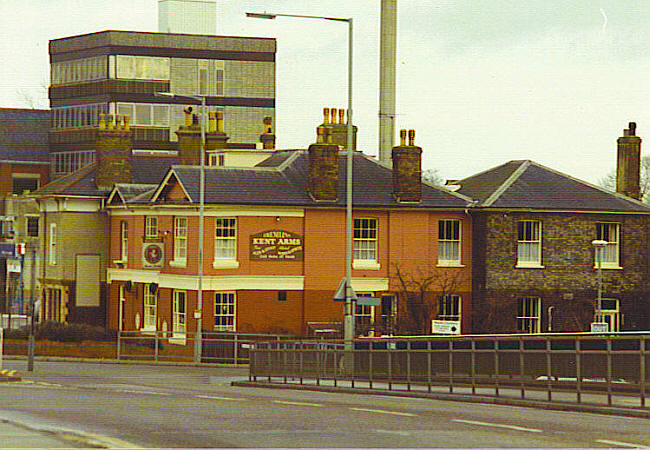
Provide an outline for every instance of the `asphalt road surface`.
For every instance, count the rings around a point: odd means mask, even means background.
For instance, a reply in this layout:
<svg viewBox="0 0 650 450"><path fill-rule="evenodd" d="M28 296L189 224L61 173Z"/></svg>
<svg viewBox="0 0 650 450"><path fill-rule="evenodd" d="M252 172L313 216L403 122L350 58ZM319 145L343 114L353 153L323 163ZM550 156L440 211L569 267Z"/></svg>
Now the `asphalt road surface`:
<svg viewBox="0 0 650 450"><path fill-rule="evenodd" d="M635 418L423 399L352 394L232 387L230 381L247 378L247 368L106 364L36 361L34 373L25 372L26 361L4 360L4 368L15 369L24 381L15 383L0 383L0 418L40 429L63 430L91 437L109 447L322 447L520 447L650 447L650 420Z"/></svg>

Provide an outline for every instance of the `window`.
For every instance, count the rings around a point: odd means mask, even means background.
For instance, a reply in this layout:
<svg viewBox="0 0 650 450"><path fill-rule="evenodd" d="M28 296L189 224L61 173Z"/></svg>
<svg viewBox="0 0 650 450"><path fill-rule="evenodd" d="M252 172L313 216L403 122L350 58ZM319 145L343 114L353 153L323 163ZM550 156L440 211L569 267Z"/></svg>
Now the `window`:
<svg viewBox="0 0 650 450"><path fill-rule="evenodd" d="M373 306L355 304L355 329L357 335L366 335L371 334L374 330L374 317L375 307ZM373 297L373 293L357 293L357 297Z"/></svg>
<svg viewBox="0 0 650 450"><path fill-rule="evenodd" d="M461 321L461 297L458 295L444 295L439 298L437 319L440 320L457 321Z"/></svg>
<svg viewBox="0 0 650 450"><path fill-rule="evenodd" d="M236 298L236 297L234 292L215 292L214 313L215 322L214 329L218 331L235 331Z"/></svg>
<svg viewBox="0 0 650 450"><path fill-rule="evenodd" d="M125 288L124 284L120 284L118 292L119 298L119 303L118 326L119 331L125 330L125 309L126 299Z"/></svg>
<svg viewBox="0 0 650 450"><path fill-rule="evenodd" d="M395 295L390 294L386 294L381 296L381 318L383 326L383 332L389 334L394 333L395 329L397 313L397 299Z"/></svg>
<svg viewBox="0 0 650 450"><path fill-rule="evenodd" d="M126 116L127 114L131 119L130 124L134 126L143 126L168 127L170 120L169 116L170 112L170 106L165 104L130 103L125 103L119 102L115 107L118 115Z"/></svg>
<svg viewBox="0 0 650 450"><path fill-rule="evenodd" d="M143 287L144 291L143 298L144 305L143 324L144 329L151 330L156 330L157 310L157 284L144 284Z"/></svg>
<svg viewBox="0 0 650 450"><path fill-rule="evenodd" d="M620 268L619 255L619 244L620 224L616 223L596 223L596 239L605 241L609 244L601 249L596 249L595 256L595 265L597 268L598 260L598 253L600 253L601 268Z"/></svg>
<svg viewBox="0 0 650 450"><path fill-rule="evenodd" d="M377 262L377 220L372 218L359 218L354 220L354 238L353 247L354 259L353 266L356 268L371 269L378 269L379 265Z"/></svg>
<svg viewBox="0 0 650 450"><path fill-rule="evenodd" d="M27 192L31 192L37 190L39 186L39 175L34 175L12 174L12 194L22 194Z"/></svg>
<svg viewBox="0 0 650 450"><path fill-rule="evenodd" d="M541 267L541 221L536 221L527 220L518 222L518 254L517 267Z"/></svg>
<svg viewBox="0 0 650 450"><path fill-rule="evenodd" d="M120 250L120 261L124 262L128 261L128 222L124 221L120 221L120 241L121 245Z"/></svg>
<svg viewBox="0 0 650 450"><path fill-rule="evenodd" d="M187 256L186 252L187 244L187 217L174 217L174 240L173 251L174 261L180 265L185 265Z"/></svg>
<svg viewBox="0 0 650 450"><path fill-rule="evenodd" d="M215 259L236 259L236 218L216 218L215 237Z"/></svg>
<svg viewBox="0 0 650 450"><path fill-rule="evenodd" d="M158 226L157 217L153 216L149 216L145 218L145 239L154 239L158 237Z"/></svg>
<svg viewBox="0 0 650 450"><path fill-rule="evenodd" d="M56 224L52 223L54 224L50 224L49 243L49 265L56 265L56 248L57 238L56 231L57 233Z"/></svg>
<svg viewBox="0 0 650 450"><path fill-rule="evenodd" d="M218 166L224 166L225 164L225 155L218 155Z"/></svg>
<svg viewBox="0 0 650 450"><path fill-rule="evenodd" d="M174 335L183 335L187 332L186 325L186 291L174 290L173 293L173 317L172 330Z"/></svg>
<svg viewBox="0 0 650 450"><path fill-rule="evenodd" d="M35 217L29 216L28 215L26 223L27 231L26 229L27 235L27 236L32 237L38 237L39 235L39 217Z"/></svg>
<svg viewBox="0 0 650 450"><path fill-rule="evenodd" d="M218 96L223 96L224 94L224 72L223 65L220 66L218 64L215 73L215 86L216 90L215 94Z"/></svg>
<svg viewBox="0 0 650 450"><path fill-rule="evenodd" d="M541 305L540 307L541 299L538 297L526 297L518 299L517 322L517 329L519 332L530 333L540 333L540 313Z"/></svg>
<svg viewBox="0 0 650 450"><path fill-rule="evenodd" d="M610 298L602 298L601 301L601 318L597 317L597 310L595 320L597 322L604 322L608 324L608 328L610 332L616 332L620 331L620 315L619 300Z"/></svg>
<svg viewBox="0 0 650 450"><path fill-rule="evenodd" d="M201 95L208 95L208 60L197 60L198 66L198 93Z"/></svg>
<svg viewBox="0 0 650 450"><path fill-rule="evenodd" d="M455 266L460 265L460 220L454 219L447 220L439 220L438 247L438 264L445 266Z"/></svg>
<svg viewBox="0 0 650 450"><path fill-rule="evenodd" d="M14 237L14 225L13 218L8 219L4 219L0 220L0 238L6 239L10 239Z"/></svg>

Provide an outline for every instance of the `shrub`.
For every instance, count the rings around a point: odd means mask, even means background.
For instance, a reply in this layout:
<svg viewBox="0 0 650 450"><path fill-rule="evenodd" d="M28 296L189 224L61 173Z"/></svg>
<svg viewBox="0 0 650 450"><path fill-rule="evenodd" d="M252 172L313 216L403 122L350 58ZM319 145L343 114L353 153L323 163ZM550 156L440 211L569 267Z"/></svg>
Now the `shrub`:
<svg viewBox="0 0 650 450"><path fill-rule="evenodd" d="M80 342L85 340L98 341L115 340L115 332L107 332L104 328L85 324L80 324L76 323L68 324L57 322L47 321L35 326L35 338L38 340L48 340L64 342ZM24 326L26 334L28 334L28 328Z"/></svg>

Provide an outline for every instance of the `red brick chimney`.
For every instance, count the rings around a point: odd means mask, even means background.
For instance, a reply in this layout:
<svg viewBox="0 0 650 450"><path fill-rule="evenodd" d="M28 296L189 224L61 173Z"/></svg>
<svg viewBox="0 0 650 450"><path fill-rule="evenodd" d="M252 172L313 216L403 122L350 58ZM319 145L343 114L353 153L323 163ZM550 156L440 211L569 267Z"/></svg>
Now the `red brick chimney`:
<svg viewBox="0 0 650 450"><path fill-rule="evenodd" d="M406 146L406 130L400 130L400 146L393 147L392 151L393 171L393 194L398 202L419 202L421 199L421 160L422 148L414 145L415 130L409 130L408 134L409 142Z"/></svg>
<svg viewBox="0 0 650 450"><path fill-rule="evenodd" d="M624 130L623 136L617 139L617 166L616 189L617 192L635 199L640 200L642 196L640 190L640 153L641 139L635 135L636 127L636 122L629 122L629 128Z"/></svg>
<svg viewBox="0 0 650 450"><path fill-rule="evenodd" d="M198 116L192 113L192 108L190 107L184 110L185 116L185 126L182 126L175 132L178 137L178 165L200 165L201 141L201 131Z"/></svg>
<svg viewBox="0 0 650 450"><path fill-rule="evenodd" d="M309 159L308 168L308 179L310 195L317 201L336 201L338 194L338 157L339 149L338 145L332 144L327 142L327 129L319 126L317 129L317 143L309 145L308 154Z"/></svg>
<svg viewBox="0 0 650 450"><path fill-rule="evenodd" d="M98 187L111 187L118 183L132 183L132 132L129 125L129 116L124 115L122 123L122 116L115 116L115 123L113 123L113 115L108 115L100 114L99 129L97 132L96 151L97 167L95 181Z"/></svg>

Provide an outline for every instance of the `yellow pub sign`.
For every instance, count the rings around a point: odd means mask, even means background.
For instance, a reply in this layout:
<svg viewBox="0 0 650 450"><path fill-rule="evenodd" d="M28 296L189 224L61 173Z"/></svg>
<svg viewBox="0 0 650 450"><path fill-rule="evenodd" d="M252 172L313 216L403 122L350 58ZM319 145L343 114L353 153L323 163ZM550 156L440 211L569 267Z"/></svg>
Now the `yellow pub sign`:
<svg viewBox="0 0 650 450"><path fill-rule="evenodd" d="M303 261L303 236L291 232L280 230L270 230L259 233L250 235L250 260L263 260L267 261L280 260Z"/></svg>

